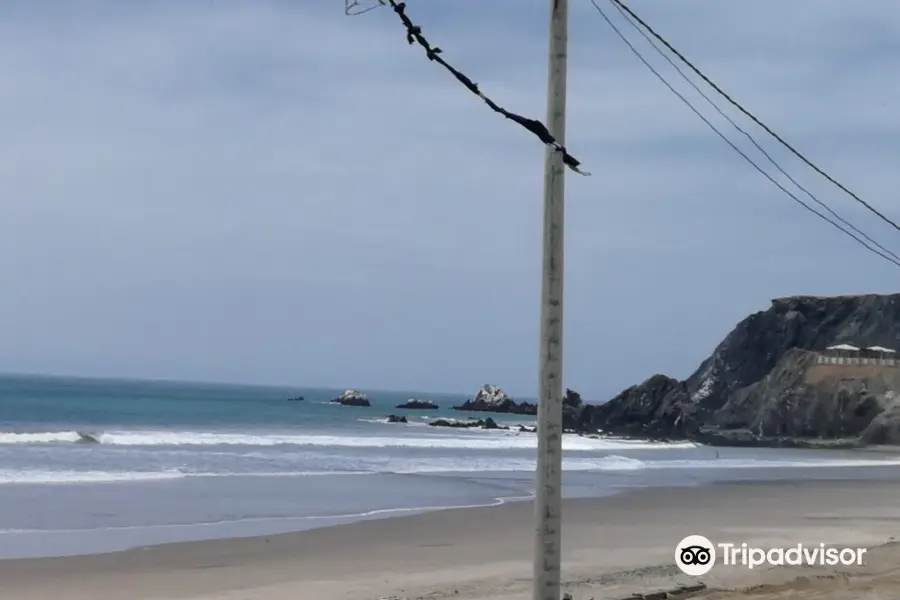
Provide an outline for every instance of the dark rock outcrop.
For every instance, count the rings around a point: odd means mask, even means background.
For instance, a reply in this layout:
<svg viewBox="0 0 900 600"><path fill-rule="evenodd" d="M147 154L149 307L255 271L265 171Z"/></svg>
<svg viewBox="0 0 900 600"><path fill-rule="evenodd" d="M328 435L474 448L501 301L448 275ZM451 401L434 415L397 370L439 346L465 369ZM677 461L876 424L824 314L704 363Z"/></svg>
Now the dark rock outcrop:
<svg viewBox="0 0 900 600"><path fill-rule="evenodd" d="M482 423L482 429L510 429L506 426L501 426L497 424L494 420L489 417L484 419Z"/></svg>
<svg viewBox="0 0 900 600"><path fill-rule="evenodd" d="M338 397L332 400L331 403L335 403L347 406L352 406L369 407L371 405L366 395L356 390L351 389L347 389Z"/></svg>
<svg viewBox="0 0 900 600"><path fill-rule="evenodd" d="M756 313L741 321L687 380L681 381L657 374L639 385L627 389L608 402L597 407L579 423L584 430L599 429L611 434L694 440L708 443L756 446L845 446L863 443L900 443L900 406L896 396L900 389L900 367L817 364L817 355L829 346L846 343L860 347L883 346L896 349L900 344L900 294L827 297L801 296L775 299L768 310Z"/></svg>
<svg viewBox="0 0 900 600"><path fill-rule="evenodd" d="M683 437L695 428L695 420L689 406L691 401L683 383L661 374L657 374L638 385L628 388L607 403L593 407L591 414L582 416L578 424L581 431L602 431L619 435L650 437Z"/></svg>
<svg viewBox="0 0 900 600"><path fill-rule="evenodd" d="M498 425L493 419L489 418L483 419L464 421L452 419L438 419L429 423L430 426L439 427L464 428L500 429L506 430L510 427Z"/></svg>
<svg viewBox="0 0 900 600"><path fill-rule="evenodd" d="M397 423L404 424L408 423L407 417L400 415L396 415L392 414L387 416L387 423Z"/></svg>
<svg viewBox="0 0 900 600"><path fill-rule="evenodd" d="M570 389L566 389L563 399L563 429L567 432L576 432L581 433L596 431L592 424L597 406L592 404L588 404L583 401L579 393Z"/></svg>
<svg viewBox="0 0 900 600"><path fill-rule="evenodd" d="M454 410L477 412L488 412L537 415L537 406L526 402L517 403L501 388L490 384L486 384L480 388L473 398L458 406L453 406Z"/></svg>
<svg viewBox="0 0 900 600"><path fill-rule="evenodd" d="M410 398L405 402L396 406L395 408L400 409L439 409L438 405L432 401Z"/></svg>

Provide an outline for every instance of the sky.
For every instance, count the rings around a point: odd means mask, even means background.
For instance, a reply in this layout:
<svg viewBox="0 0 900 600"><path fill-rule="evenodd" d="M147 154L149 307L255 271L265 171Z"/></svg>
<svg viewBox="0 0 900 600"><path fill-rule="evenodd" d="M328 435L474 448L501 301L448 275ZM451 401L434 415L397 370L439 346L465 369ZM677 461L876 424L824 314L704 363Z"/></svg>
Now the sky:
<svg viewBox="0 0 900 600"><path fill-rule="evenodd" d="M530 134L495 114L405 40L405 30L388 8L348 18L341 0L85 2L9 0L0 11L0 371L471 393L491 382L522 398L536 396L541 242L543 146ZM593 176L566 175L564 383L599 402L657 372L687 377L737 322L781 295L897 292L897 269L793 203L734 153L649 73L613 33L587 0L571 0L567 146ZM900 110L900 6L892 0L853 3L834 0L631 0L631 6L725 89L836 178L891 217L900 220ZM542 120L545 112L548 2L533 0L409 0L407 12L446 58L507 109ZM770 142L764 142L783 166L843 216L898 253L899 235ZM667 66L620 18L615 20L655 65ZM670 67L661 69L679 90L691 91ZM717 116L692 93L705 115Z"/></svg>

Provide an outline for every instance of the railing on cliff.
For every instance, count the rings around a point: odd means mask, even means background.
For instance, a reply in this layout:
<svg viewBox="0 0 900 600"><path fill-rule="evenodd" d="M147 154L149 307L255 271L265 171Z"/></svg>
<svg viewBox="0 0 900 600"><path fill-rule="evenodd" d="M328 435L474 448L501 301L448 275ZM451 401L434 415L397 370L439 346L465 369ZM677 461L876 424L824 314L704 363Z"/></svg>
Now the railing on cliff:
<svg viewBox="0 0 900 600"><path fill-rule="evenodd" d="M839 356L820 354L817 357L816 363L820 365L859 365L889 367L900 367L900 359L881 357L849 356Z"/></svg>

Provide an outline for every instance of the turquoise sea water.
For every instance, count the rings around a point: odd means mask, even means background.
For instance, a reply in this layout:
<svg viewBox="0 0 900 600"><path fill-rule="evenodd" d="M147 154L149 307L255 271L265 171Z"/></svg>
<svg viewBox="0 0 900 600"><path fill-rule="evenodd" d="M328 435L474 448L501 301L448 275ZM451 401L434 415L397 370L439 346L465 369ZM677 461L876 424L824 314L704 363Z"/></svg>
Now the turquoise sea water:
<svg viewBox="0 0 900 600"><path fill-rule="evenodd" d="M460 430L429 427L427 422L437 416L470 417L451 408L466 396L366 390L373 407L347 407L328 403L342 390L12 376L0 377L0 557L52 555L101 551L172 541L280 532L440 507L496 504L530 497L536 440L533 434L505 431ZM842 452L727 449L716 450L691 444L658 444L567 435L564 440L565 495L598 496L637 486L689 485L721 480L817 477L893 477L900 461L891 456ZM412 396L434 400L442 408L430 411L402 411L394 407ZM409 425L384 423L389 413L407 414ZM529 423L530 417L500 415L497 422ZM90 432L100 443L79 443L79 432ZM288 400L303 395L302 403Z"/></svg>

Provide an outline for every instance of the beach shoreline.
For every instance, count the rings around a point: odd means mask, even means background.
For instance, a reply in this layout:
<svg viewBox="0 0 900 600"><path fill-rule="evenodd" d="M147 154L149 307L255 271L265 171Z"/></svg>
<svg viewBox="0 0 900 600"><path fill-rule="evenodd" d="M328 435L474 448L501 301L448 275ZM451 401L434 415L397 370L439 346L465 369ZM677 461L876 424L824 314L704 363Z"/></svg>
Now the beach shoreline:
<svg viewBox="0 0 900 600"><path fill-rule="evenodd" d="M437 511L492 507L532 500L533 473L487 473L464 477L441 474L368 474L364 477L222 477L124 483L17 486L0 486L0 504L6 505L6 528L0 529L0 560L79 556L126 551L138 547L280 535L359 522L432 513ZM852 468L853 458L843 466L802 469L795 468L651 469L635 468L623 458L625 469L602 472L566 472L564 498L601 498L640 489L663 489L744 481L838 480L843 481L900 481L900 473L892 460L879 467L863 462ZM377 497L378 491L390 488L413 493ZM209 503L213 498L221 500L221 509ZM333 504L319 512L329 498ZM67 522L84 525L66 528ZM236 510L252 512L237 515Z"/></svg>
<svg viewBox="0 0 900 600"><path fill-rule="evenodd" d="M532 560L533 502L523 501L491 507L449 509L259 537L175 543L104 554L0 561L0 576L4 593L19 600L55 598L153 600L170 597L197 600L299 600L327 598L331 600L422 599L453 597L462 600L527 600ZM896 595L900 582L893 577L900 555L893 538L900 537L900 506L895 506L900 482L819 480L717 483L694 487L640 488L601 498L565 500L563 534L565 588L576 599L615 598L699 582L676 569L673 557L676 544L688 534L765 546L824 543L870 548L866 566L844 569L832 587L851 587L858 581L875 582ZM706 597L727 598L729 588L764 585L797 586L802 573L805 586L817 586L818 576L835 576L835 568L778 567L753 570L720 566L698 580L709 586Z"/></svg>

